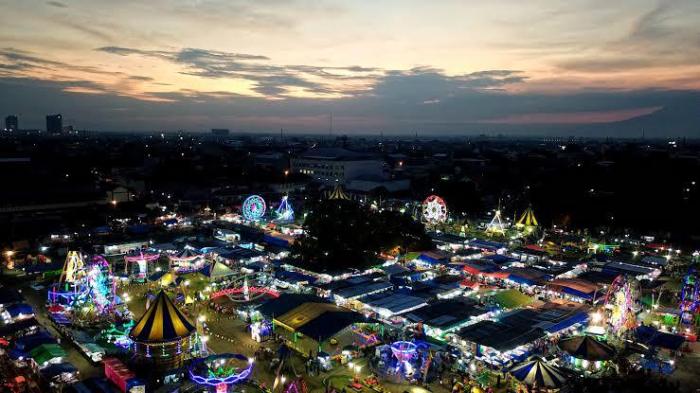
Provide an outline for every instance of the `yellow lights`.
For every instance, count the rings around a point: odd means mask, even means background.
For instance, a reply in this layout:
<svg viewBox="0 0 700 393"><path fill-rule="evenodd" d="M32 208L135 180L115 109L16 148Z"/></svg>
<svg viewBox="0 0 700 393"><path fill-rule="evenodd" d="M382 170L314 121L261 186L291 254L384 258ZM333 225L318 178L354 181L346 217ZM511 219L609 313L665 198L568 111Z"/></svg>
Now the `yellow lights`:
<svg viewBox="0 0 700 393"><path fill-rule="evenodd" d="M204 322L206 321L206 317L205 315L201 315L198 317L198 321L200 322Z"/></svg>

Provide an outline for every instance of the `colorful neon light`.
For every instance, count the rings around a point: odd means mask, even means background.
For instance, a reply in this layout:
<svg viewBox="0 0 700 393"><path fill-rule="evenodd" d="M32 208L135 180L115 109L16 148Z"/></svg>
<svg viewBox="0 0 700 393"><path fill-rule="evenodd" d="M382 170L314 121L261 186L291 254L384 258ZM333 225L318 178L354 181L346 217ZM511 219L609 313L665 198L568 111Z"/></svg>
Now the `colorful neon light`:
<svg viewBox="0 0 700 393"><path fill-rule="evenodd" d="M234 294L244 294L247 289L244 287L237 287L235 288L229 288L221 290L214 292L210 295L210 299L214 299L219 297L226 296ZM265 287L252 287L248 286L247 291L251 294L265 294L277 298L281 295L279 292L273 289Z"/></svg>
<svg viewBox="0 0 700 393"><path fill-rule="evenodd" d="M204 385L220 389L222 385L228 386L238 384L245 381L251 375L254 363L245 356L240 354L218 354L195 360L191 364L188 371L191 380L200 385ZM245 362L245 366L241 367L237 367L229 365L230 361L237 361Z"/></svg>
<svg viewBox="0 0 700 393"><path fill-rule="evenodd" d="M261 219L265 214L266 210L266 205L265 201L261 196L257 195L251 195L244 200L242 207L242 212L244 217L249 221L257 221Z"/></svg>

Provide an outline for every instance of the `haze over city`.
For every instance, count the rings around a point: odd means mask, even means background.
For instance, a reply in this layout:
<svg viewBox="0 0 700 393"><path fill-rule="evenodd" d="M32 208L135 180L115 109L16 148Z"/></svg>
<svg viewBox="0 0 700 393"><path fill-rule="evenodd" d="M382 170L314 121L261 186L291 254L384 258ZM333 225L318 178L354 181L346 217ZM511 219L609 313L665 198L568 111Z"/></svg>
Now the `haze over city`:
<svg viewBox="0 0 700 393"><path fill-rule="evenodd" d="M266 1L112 1L104 0L2 1L3 22L0 28L0 109L19 115L23 128L43 128L46 113L63 113L66 122L78 128L104 131L205 130L218 127L245 132L277 132L280 128L297 133L326 133L332 128L347 135L370 133L438 135L462 133L535 135L550 134L626 137L700 136L700 3L692 0L666 1L488 2L442 1Z"/></svg>

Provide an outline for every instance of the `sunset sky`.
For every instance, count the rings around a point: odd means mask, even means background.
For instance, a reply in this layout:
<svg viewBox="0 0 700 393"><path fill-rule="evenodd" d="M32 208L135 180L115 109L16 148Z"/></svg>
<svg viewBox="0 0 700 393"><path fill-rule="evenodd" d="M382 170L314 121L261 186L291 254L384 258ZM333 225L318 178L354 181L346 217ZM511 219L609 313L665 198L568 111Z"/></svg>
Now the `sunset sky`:
<svg viewBox="0 0 700 393"><path fill-rule="evenodd" d="M658 111L684 100L696 102L700 88L700 1L609 1L585 0L561 2L508 0L487 2L436 0L357 1L113 0L0 1L4 21L0 27L0 112L20 114L21 127L43 128L44 114L59 112L77 127L108 130L205 129L222 126L241 131L275 131L282 127L298 132L326 130L330 112L338 128L346 132L436 132L502 125L594 124L624 120Z"/></svg>

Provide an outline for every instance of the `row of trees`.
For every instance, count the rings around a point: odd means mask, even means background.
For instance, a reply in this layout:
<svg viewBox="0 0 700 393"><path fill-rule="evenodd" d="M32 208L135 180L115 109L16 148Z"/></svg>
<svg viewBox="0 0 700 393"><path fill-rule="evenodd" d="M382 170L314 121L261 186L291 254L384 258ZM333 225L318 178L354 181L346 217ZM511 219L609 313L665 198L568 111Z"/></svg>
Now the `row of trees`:
<svg viewBox="0 0 700 393"><path fill-rule="evenodd" d="M312 208L307 217L304 224L306 235L297 241L293 248L293 252L303 266L315 271L334 271L349 268L363 269L377 263L379 253L397 249L402 253L408 250L426 250L432 248L431 240L426 234L423 224L415 221L410 215L392 211L378 212L356 202L344 200L324 200Z"/></svg>

